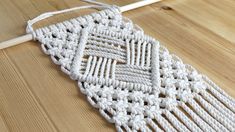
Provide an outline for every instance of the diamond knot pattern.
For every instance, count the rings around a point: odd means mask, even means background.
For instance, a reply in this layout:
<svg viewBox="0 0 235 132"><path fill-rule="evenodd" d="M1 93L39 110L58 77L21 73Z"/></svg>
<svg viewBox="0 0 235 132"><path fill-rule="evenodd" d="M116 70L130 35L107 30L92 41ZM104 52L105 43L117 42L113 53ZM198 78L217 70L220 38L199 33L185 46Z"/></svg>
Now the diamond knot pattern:
<svg viewBox="0 0 235 132"><path fill-rule="evenodd" d="M144 34L142 30L136 28L131 22L124 19L117 8L112 8L88 15L39 29L35 31L37 40L41 42L43 51L50 56L55 63L61 66L61 70L67 74L73 79L78 81L81 92L85 94L91 105L99 109L100 113L110 122L115 123L117 131L215 131L234 131L235 125L231 122L235 120L235 101L226 94L205 76L198 74L196 70L190 66L185 64L176 56L170 54L166 48L160 45L158 41Z"/></svg>

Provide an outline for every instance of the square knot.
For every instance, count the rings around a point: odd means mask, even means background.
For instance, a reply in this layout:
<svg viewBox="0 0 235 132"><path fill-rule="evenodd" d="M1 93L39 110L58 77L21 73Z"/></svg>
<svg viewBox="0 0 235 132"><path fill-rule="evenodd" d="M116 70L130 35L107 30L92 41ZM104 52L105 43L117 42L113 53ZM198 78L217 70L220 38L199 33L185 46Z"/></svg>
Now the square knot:
<svg viewBox="0 0 235 132"><path fill-rule="evenodd" d="M146 123L144 120L144 116L142 115L135 115L130 121L130 125L134 128L132 129L138 130L142 128L145 128L143 127L147 124Z"/></svg>
<svg viewBox="0 0 235 132"><path fill-rule="evenodd" d="M195 82L191 84L191 89L192 87L193 92L198 93L201 91L206 89L206 86L203 82L199 81L200 82Z"/></svg>
<svg viewBox="0 0 235 132"><path fill-rule="evenodd" d="M159 105L154 105L156 106L149 106L145 111L146 115L151 118L157 117L155 116L159 114L160 114L160 109Z"/></svg>
<svg viewBox="0 0 235 132"><path fill-rule="evenodd" d="M128 123L129 119L129 116L125 113L127 112L118 112L117 114L113 116L113 119L116 124L117 125L121 126L122 125L126 125Z"/></svg>
<svg viewBox="0 0 235 132"><path fill-rule="evenodd" d="M139 103L133 103L132 106L131 104L129 108L132 114L143 114L144 109L143 105L142 105Z"/></svg>
<svg viewBox="0 0 235 132"><path fill-rule="evenodd" d="M181 92L178 92L177 97L180 101L187 102L189 98L191 98L193 96L190 91L187 91L185 90Z"/></svg>
<svg viewBox="0 0 235 132"><path fill-rule="evenodd" d="M166 98L162 99L162 102L160 103L160 107L165 108L169 110L171 110L177 106L177 102L175 98Z"/></svg>
<svg viewBox="0 0 235 132"><path fill-rule="evenodd" d="M123 100L119 100L119 101L116 102L118 103L113 104L114 108L118 111L125 111L128 107L129 106L128 102Z"/></svg>

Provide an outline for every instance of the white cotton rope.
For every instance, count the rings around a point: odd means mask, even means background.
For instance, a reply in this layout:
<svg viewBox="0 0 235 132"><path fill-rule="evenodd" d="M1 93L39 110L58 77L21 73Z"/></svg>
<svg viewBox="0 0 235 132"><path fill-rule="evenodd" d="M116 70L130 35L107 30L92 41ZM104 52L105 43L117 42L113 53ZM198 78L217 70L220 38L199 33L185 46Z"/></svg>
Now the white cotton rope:
<svg viewBox="0 0 235 132"><path fill-rule="evenodd" d="M76 80L82 93L86 95L90 104L99 110L102 116L110 122L115 124L117 131L121 132L126 131L131 132L144 131L166 131L170 132L179 131L191 131L195 132L208 131L220 131L222 132L235 131L235 100L227 94L204 75L199 74L192 66L183 63L180 58L172 54L154 38L144 34L143 30L139 27L134 25L131 20L124 18L117 6L112 6L96 3L100 5L85 6L47 13L45 13L28 22L27 32L34 34L34 38L40 42L44 52L49 55L55 64L60 65L63 72L69 75L71 79ZM32 25L36 22L57 14L84 8L100 8L105 9L98 12L64 21L63 22L40 28L34 31Z"/></svg>
<svg viewBox="0 0 235 132"><path fill-rule="evenodd" d="M27 23L26 32L29 33L33 33L34 30L33 29L32 25L39 21L43 20L49 17L51 17L55 15L64 13L73 11L82 9L95 8L107 8L111 6L108 6L99 2L93 2L100 5L92 5L77 7L66 9L58 11L48 12L42 14L33 19L28 21ZM92 2L94 1L84 0L82 1Z"/></svg>

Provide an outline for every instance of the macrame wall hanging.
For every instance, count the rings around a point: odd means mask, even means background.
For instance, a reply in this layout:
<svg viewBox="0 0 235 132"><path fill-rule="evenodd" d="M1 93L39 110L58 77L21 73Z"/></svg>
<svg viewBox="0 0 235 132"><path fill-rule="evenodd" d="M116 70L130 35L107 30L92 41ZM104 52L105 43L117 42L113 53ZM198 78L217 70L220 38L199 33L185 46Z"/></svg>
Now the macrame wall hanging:
<svg viewBox="0 0 235 132"><path fill-rule="evenodd" d="M119 7L96 3L100 5L85 6L56 12L46 13L28 22L27 32L33 34L33 38L41 43L42 50L51 57L54 63L61 66L61 70L68 75L74 80L78 81L79 87L82 93L86 95L91 105L99 110L102 116L110 122L115 124L117 131L144 131L167 131L171 132L176 131L193 131L197 132L202 131L235 131L235 100L228 95L214 83L205 76L200 74L191 66L183 63L177 56L170 54L166 48L159 43L156 39L144 34L143 30L139 27L134 25L132 21L123 17ZM34 31L31 25L40 20L56 14L83 8L98 8L103 10L94 13L62 22L35 30Z"/></svg>

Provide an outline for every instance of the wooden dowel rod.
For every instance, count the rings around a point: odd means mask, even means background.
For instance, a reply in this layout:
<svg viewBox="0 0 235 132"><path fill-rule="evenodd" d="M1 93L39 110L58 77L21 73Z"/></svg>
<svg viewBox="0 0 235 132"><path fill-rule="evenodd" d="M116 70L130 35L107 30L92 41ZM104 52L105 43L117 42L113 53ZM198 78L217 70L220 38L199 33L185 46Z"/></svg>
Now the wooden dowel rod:
<svg viewBox="0 0 235 132"><path fill-rule="evenodd" d="M32 34L27 34L16 38L5 41L0 43L0 49L2 49L17 45L28 41L32 40L33 38Z"/></svg>
<svg viewBox="0 0 235 132"><path fill-rule="evenodd" d="M16 38L5 41L0 43L0 49L2 49L17 45L28 41L32 40L33 38L32 34L27 34ZM121 12L124 12L134 9L148 5L161 1L162 0L144 0L137 2L127 5L120 7Z"/></svg>
<svg viewBox="0 0 235 132"><path fill-rule="evenodd" d="M121 12L125 12L131 10L141 7L155 3L160 1L162 0L143 0L141 1L140 1L130 4L120 7Z"/></svg>

